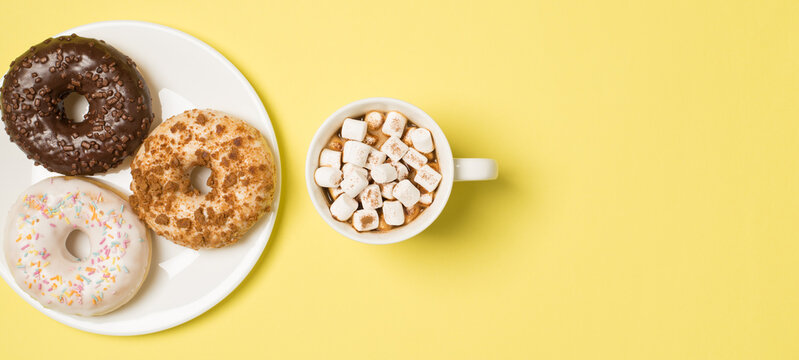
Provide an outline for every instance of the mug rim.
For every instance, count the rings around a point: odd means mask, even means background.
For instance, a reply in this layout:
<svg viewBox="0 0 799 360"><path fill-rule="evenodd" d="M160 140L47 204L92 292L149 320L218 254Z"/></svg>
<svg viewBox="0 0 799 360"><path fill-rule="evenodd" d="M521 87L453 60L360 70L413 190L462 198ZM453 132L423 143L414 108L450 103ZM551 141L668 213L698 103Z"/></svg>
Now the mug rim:
<svg viewBox="0 0 799 360"><path fill-rule="evenodd" d="M354 101L342 106L323 121L311 140L306 157L306 184L309 196L316 210L325 222L340 234L353 240L368 244L390 244L406 240L417 235L430 226L438 217L448 201L454 181L454 160L450 146L443 131L431 116L419 108L407 102L398 99L386 97L372 97ZM359 232L353 228L349 222L341 222L333 218L329 210L329 205L324 193L325 189L319 186L315 182L313 174L318 167L319 155L330 137L338 130L346 117L355 115L355 109L370 107L365 112L370 110L389 111L395 110L401 112L412 122L418 126L429 130L433 136L436 147L436 154L442 175L442 179L435 191L434 201L415 219L399 227L383 232L373 231Z"/></svg>

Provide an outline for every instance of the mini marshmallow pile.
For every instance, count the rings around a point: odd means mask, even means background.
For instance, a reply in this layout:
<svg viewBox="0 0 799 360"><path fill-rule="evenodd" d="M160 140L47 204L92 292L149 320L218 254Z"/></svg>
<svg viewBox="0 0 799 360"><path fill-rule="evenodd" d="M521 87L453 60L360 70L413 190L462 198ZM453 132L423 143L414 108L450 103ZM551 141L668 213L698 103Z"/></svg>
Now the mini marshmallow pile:
<svg viewBox="0 0 799 360"><path fill-rule="evenodd" d="M346 140L341 151L323 149L320 155L319 167L314 174L315 181L320 187L328 188L334 200L330 207L330 212L335 219L345 222L352 218L353 227L359 231L370 231L378 228L380 221L379 208L386 224L397 227L405 223L405 209L414 207L419 203L429 206L433 201L433 193L443 176L427 163L429 158L424 154L431 154L435 149L430 131L423 128L412 127L406 132L407 117L397 112L388 112L384 118L381 112L373 111L366 114L363 120L346 118L340 132L341 137ZM390 137L378 148L371 147L377 143L377 138L368 134L368 130L379 130ZM416 171L411 182L408 166ZM420 188L427 192L422 193Z"/></svg>

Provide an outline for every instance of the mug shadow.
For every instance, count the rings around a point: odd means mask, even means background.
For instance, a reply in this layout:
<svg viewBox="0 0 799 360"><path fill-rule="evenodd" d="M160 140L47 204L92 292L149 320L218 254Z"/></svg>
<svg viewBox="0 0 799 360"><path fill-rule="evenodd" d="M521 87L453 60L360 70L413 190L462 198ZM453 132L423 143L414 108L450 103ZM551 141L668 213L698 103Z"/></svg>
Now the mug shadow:
<svg viewBox="0 0 799 360"><path fill-rule="evenodd" d="M437 291L469 291L453 285L453 281L460 282L479 277L486 266L496 266L518 249L519 241L534 241L534 239L520 239L518 229L535 222L535 185L526 178L522 184L516 175L517 169L505 167L499 161L499 178L491 181L457 182L448 202L437 220L416 237L374 251L387 266L413 277L419 278L420 274L425 274L425 286L433 297ZM528 205L528 210L525 214L513 213L502 214L492 213L504 207L496 204L508 204L509 208L518 209Z"/></svg>
<svg viewBox="0 0 799 360"><path fill-rule="evenodd" d="M479 204L495 200L513 192L513 185L507 178L501 178L491 181L467 182L459 182L454 185L452 193L444 210L435 222L419 236L435 242L437 247L443 244L456 242L458 246L468 246L469 242L476 240L468 236L475 226L487 225L484 218L486 215Z"/></svg>
<svg viewBox="0 0 799 360"><path fill-rule="evenodd" d="M438 219L425 230L414 238L389 246L389 251L380 251L389 263L397 262L400 267L407 267L410 262L416 268L420 267L432 273L441 272L447 273L454 272L465 275L479 271L474 265L473 258L502 257L504 252L513 251L518 236L511 236L505 229L518 228L520 222L533 223L538 204L537 199L540 189L540 178L536 176L532 161L520 159L495 157L490 154L483 155L498 162L498 176L496 180L456 182L446 205ZM458 100L444 101L431 107L430 113L434 118L453 119L489 119L491 114L481 105L456 104ZM456 139L449 138L455 158L460 154L470 157L473 153L458 146L484 140L476 130L474 135ZM523 213L495 214L503 208L525 209ZM449 121L450 126L456 126L458 121ZM508 204L507 208L497 204ZM441 127L446 134L446 126Z"/></svg>

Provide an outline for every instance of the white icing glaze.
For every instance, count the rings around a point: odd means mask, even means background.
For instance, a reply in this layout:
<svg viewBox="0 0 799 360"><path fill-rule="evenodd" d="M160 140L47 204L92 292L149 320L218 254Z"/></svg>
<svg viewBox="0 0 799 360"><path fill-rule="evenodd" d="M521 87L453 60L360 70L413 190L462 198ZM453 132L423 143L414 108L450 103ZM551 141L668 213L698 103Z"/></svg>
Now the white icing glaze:
<svg viewBox="0 0 799 360"><path fill-rule="evenodd" d="M151 246L146 227L130 209L126 201L112 191L85 180L74 178L55 177L41 181L25 190L10 211L4 250L7 263L17 284L32 297L46 307L65 313L81 315L100 315L111 311L126 303L135 295L146 276L150 260ZM66 248L66 237L74 230L82 231L88 235L91 251L86 258L79 259L70 254Z"/></svg>

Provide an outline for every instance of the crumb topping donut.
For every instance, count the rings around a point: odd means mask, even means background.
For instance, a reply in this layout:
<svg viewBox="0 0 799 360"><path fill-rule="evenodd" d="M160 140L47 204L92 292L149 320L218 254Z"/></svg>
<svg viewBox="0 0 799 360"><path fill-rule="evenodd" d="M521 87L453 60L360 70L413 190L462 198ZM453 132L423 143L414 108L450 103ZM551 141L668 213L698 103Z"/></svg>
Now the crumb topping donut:
<svg viewBox="0 0 799 360"><path fill-rule="evenodd" d="M128 57L102 41L73 35L48 39L32 47L12 62L1 89L0 104L6 132L28 157L51 171L67 175L87 175L107 171L135 152L146 135L153 119L150 93L134 62ZM81 123L67 117L63 100L73 92L83 95L89 103L89 110Z"/></svg>
<svg viewBox="0 0 799 360"><path fill-rule="evenodd" d="M194 109L172 117L158 126L144 142L131 164L132 181L130 202L134 210L156 233L180 245L195 249L223 247L237 242L244 233L264 214L270 211L275 191L276 175L275 164L271 150L260 132L243 121L219 111ZM203 195L190 184L190 174L192 169L199 166L212 170L206 184L212 189Z"/></svg>
<svg viewBox="0 0 799 360"><path fill-rule="evenodd" d="M86 315L101 315L114 310L126 303L135 295L146 277L150 263L151 245L147 229L121 197L103 185L78 178L54 177L42 181L29 187L13 206L8 219L4 250L7 264L16 283L29 295L44 306L67 314ZM90 254L84 258L76 258L66 249L66 241L69 234L76 230L87 233L90 244Z"/></svg>

